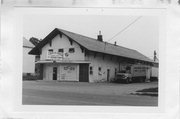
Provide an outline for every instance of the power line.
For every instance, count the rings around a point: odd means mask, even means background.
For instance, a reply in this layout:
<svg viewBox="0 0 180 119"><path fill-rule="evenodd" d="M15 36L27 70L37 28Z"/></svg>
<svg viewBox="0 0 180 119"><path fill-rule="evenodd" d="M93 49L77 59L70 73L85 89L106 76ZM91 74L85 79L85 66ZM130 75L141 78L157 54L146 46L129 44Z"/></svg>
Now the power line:
<svg viewBox="0 0 180 119"><path fill-rule="evenodd" d="M140 16L137 18L125 27L123 28L125 29L123 29L119 32L113 36L113 37L108 40L109 41L113 39L117 36L128 28L132 25L143 16Z"/></svg>

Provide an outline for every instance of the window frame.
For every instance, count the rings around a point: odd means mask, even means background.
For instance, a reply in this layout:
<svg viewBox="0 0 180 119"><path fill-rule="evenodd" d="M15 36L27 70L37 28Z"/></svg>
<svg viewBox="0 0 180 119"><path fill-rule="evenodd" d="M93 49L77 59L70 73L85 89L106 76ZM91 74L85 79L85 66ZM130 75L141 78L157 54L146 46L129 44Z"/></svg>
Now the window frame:
<svg viewBox="0 0 180 119"><path fill-rule="evenodd" d="M93 66L90 66L89 69L89 74L92 75L93 75Z"/></svg>
<svg viewBox="0 0 180 119"><path fill-rule="evenodd" d="M98 67L98 71L101 72L102 71L102 67Z"/></svg>
<svg viewBox="0 0 180 119"><path fill-rule="evenodd" d="M54 53L53 52L53 49L48 49L48 54L52 54L50 52Z"/></svg>
<svg viewBox="0 0 180 119"><path fill-rule="evenodd" d="M57 50L59 51L57 52L61 52L64 53L64 49L62 48L61 48ZM61 50L63 51L60 51Z"/></svg>
<svg viewBox="0 0 180 119"><path fill-rule="evenodd" d="M69 53L74 53L75 52L75 48L69 48ZM71 51L72 50L74 51Z"/></svg>

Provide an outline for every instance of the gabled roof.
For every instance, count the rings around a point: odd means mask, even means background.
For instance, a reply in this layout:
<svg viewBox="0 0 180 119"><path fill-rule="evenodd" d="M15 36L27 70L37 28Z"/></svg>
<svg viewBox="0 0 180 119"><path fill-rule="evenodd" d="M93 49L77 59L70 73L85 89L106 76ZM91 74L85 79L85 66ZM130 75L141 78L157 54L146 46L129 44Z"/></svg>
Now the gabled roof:
<svg viewBox="0 0 180 119"><path fill-rule="evenodd" d="M23 47L32 48L36 47L28 40L24 37L23 38Z"/></svg>
<svg viewBox="0 0 180 119"><path fill-rule="evenodd" d="M40 49L52 39L58 34L63 34L80 45L81 46L88 50L92 51L97 52L119 56L134 59L148 62L152 62L154 61L147 57L135 50L130 49L120 46L112 44L106 42L102 42L97 40L93 38L88 37L78 34L74 33L61 29L56 28L48 35L34 48L28 53L31 54L37 54L41 51L38 50Z"/></svg>

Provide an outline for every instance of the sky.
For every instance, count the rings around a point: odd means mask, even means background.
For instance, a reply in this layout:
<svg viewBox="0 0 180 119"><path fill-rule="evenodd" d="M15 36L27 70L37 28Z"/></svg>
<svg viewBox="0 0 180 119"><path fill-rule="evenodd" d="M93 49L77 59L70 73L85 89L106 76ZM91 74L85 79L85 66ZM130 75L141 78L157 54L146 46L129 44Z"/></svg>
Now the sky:
<svg viewBox="0 0 180 119"><path fill-rule="evenodd" d="M62 29L87 36L92 38L96 38L100 30L103 37L103 41L105 41L111 43L117 42L117 45L136 50L148 57L153 58L153 53L156 49L158 57L158 53L159 31L159 21L157 16L123 16L101 15L25 15L23 19L23 36L28 39L32 37L37 37L35 38L41 39L45 38L54 28L58 28ZM118 33L124 29L125 27L126 28L125 30L119 34ZM127 28L126 27L131 23L134 23ZM136 20L136 22L132 22ZM118 34L117 36L115 35Z"/></svg>

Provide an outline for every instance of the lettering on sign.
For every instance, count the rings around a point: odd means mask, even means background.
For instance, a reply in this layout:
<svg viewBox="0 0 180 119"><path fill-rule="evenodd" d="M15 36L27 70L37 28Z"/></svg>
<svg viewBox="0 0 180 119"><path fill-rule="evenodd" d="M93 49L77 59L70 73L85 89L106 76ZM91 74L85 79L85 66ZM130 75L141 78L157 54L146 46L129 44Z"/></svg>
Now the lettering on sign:
<svg viewBox="0 0 180 119"><path fill-rule="evenodd" d="M148 69L148 67L134 67L134 72L146 72L146 69Z"/></svg>
<svg viewBox="0 0 180 119"><path fill-rule="evenodd" d="M70 66L66 66L65 65L64 70L75 70L75 67Z"/></svg>
<svg viewBox="0 0 180 119"><path fill-rule="evenodd" d="M48 54L47 59L54 60L63 60L63 53L61 52L48 52Z"/></svg>

